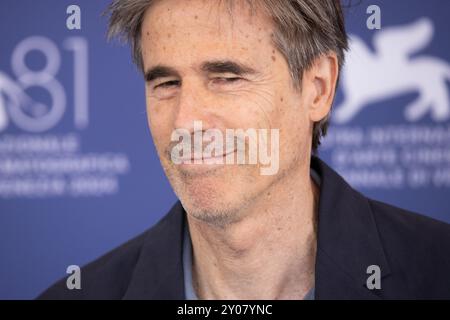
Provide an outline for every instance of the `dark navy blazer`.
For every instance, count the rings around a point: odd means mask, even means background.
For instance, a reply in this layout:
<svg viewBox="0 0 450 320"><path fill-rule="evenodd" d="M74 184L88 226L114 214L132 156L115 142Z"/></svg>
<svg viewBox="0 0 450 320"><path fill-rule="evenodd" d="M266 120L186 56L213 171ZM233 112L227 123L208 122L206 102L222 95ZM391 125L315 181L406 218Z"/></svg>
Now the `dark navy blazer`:
<svg viewBox="0 0 450 320"><path fill-rule="evenodd" d="M311 165L321 177L318 223L318 239L315 272L315 299L421 299L441 298L450 299L450 225L376 201L369 199L350 187L339 175L318 158L313 155ZM186 220L184 210L179 201L158 223L147 231L81 269L81 290L69 290L66 286L66 279L62 279L39 296L40 299L184 299L184 285L182 255L183 228ZM367 289L366 282L369 276L366 268L371 265L378 265L381 271L381 289Z"/></svg>

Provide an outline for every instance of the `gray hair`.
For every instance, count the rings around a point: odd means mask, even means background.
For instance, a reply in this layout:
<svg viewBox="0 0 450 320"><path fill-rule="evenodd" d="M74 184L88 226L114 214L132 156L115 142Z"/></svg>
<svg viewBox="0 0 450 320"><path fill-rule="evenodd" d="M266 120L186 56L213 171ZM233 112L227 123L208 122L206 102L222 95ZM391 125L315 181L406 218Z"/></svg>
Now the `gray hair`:
<svg viewBox="0 0 450 320"><path fill-rule="evenodd" d="M315 59L324 54L334 52L337 56L340 71L344 63L345 52L348 48L348 38L345 30L344 19L340 0L246 0L253 9L256 5L264 10L272 19L275 29L273 39L274 44L277 48L286 58L294 84L298 89L301 83L303 72L311 67ZM143 66L141 46L141 27L145 11L150 7L155 0L114 0L107 10L110 14L108 38L116 37L130 43L132 51L133 60L140 70L143 71ZM321 137L326 135L329 122L329 114L321 120L315 123L313 127L312 150L316 153ZM228 0L230 10L235 0Z"/></svg>

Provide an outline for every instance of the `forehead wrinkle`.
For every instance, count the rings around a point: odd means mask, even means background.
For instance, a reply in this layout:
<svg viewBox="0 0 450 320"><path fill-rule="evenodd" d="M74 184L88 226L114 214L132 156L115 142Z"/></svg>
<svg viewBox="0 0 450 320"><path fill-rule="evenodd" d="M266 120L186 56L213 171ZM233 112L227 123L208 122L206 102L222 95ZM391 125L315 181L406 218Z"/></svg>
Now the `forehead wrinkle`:
<svg viewBox="0 0 450 320"><path fill-rule="evenodd" d="M171 54L169 51L178 50L178 46L169 41L165 43L164 39L168 40L165 33L171 33L172 37L181 38L184 36L189 36L192 43L201 45L211 47L213 50L203 50L206 52L211 52L211 57L203 56L203 60L210 59L225 58L228 60L234 59L239 62L239 49L244 46L250 47L253 40L257 45L264 39L264 45L268 39L271 45L272 44L268 36L272 30L272 25L265 24L267 16L262 10L249 9L250 7L246 1L227 9L223 7L223 3L230 2L227 0L219 0L202 11L201 7L196 10L191 11L192 17L182 28L176 25L182 21L176 17L183 12L179 8L168 10L168 6L155 7L151 12L147 12L143 27L142 37L147 37L146 41L141 41L146 57L151 58L152 47L158 50L170 50L163 53L165 57L179 54L175 51ZM228 24L228 28L222 29L220 21L225 14L233 24ZM193 19L196 12L200 15L210 15L205 19L211 23L204 23L204 19ZM199 25L209 34L207 39L202 35L198 33ZM193 65L197 61L191 61L190 67L198 70L198 65ZM195 45L187 50L195 55ZM222 51L223 55L219 55L217 49L214 54L214 46ZM235 18L232 13L239 10L241 13ZM216 18L218 23L215 26L211 20ZM250 61L244 61L240 60L246 64L253 65ZM263 17L255 23L256 16ZM238 24L234 23L238 18L242 22ZM252 36L252 40L246 41L246 37ZM247 8L246 12L242 12L241 7ZM215 18L213 12L214 8L217 13ZM150 32L150 40L149 38L146 31ZM220 37L215 37L214 33L220 35ZM235 41L238 36L240 41ZM163 26L157 26L161 22ZM175 35L180 32L184 34ZM183 19L184 24L187 19ZM232 55L225 55L232 53Z"/></svg>
<svg viewBox="0 0 450 320"><path fill-rule="evenodd" d="M214 30L217 34L222 34L222 25L232 27L228 29L235 32L235 21L237 17L246 24L256 28L254 18L260 18L260 22L268 22L272 28L272 21L262 9L260 5L254 4L254 1L249 0L243 1L238 1L238 5L235 4L236 0L220 0L216 1L206 0L201 1L206 4L211 4L207 9L206 19L206 23L202 23L202 28L209 29L209 33ZM149 16L153 16L151 20L155 23L155 27L150 29L157 34L161 33L158 27L161 23L165 24L165 21L172 21L177 22L186 19L178 19L177 16L185 17L186 13L184 10L176 10L179 8L168 10L169 8L163 6L163 4L168 2L159 0L154 3L147 11L144 16L144 19L141 28L142 28L148 23L145 23ZM192 17L192 20L198 28L200 22ZM216 28L210 21L216 17ZM221 23L225 15L224 12L229 20ZM180 30L185 30L187 26L183 23L183 28L176 28ZM206 15L199 12L196 16L198 17ZM201 11L204 5L197 10ZM239 12L237 15L233 14L237 11ZM217 11L213 14L214 8ZM157 12L159 8L162 12ZM238 29L241 33L244 31ZM168 14L168 18L164 15ZM145 35L144 31L141 35ZM174 23L171 25L175 27Z"/></svg>

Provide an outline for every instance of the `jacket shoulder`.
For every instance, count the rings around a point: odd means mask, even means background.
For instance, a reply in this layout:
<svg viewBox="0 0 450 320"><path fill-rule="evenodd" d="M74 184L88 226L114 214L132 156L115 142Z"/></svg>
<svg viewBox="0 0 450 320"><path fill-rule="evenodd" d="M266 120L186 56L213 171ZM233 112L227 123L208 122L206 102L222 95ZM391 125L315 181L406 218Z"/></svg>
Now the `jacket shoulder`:
<svg viewBox="0 0 450 320"><path fill-rule="evenodd" d="M38 296L37 299L95 299L120 299L127 288L127 285L130 279L145 239L152 229L150 229L116 248L112 250L81 268L81 289L68 290L66 283L68 275L61 279Z"/></svg>
<svg viewBox="0 0 450 320"><path fill-rule="evenodd" d="M441 244L446 245L445 249L450 249L450 224L425 216L421 214L396 207L392 205L371 199L368 200L375 217L377 225L384 232L384 236L396 236L398 240L402 239L408 241L410 245L416 242L426 243L424 244L436 243L436 241L445 241Z"/></svg>
<svg viewBox="0 0 450 320"><path fill-rule="evenodd" d="M422 298L435 298L450 295L450 278L448 274L450 267L450 225L426 216L377 201L369 199L383 247L393 273L402 276L410 292L415 292L420 294Z"/></svg>

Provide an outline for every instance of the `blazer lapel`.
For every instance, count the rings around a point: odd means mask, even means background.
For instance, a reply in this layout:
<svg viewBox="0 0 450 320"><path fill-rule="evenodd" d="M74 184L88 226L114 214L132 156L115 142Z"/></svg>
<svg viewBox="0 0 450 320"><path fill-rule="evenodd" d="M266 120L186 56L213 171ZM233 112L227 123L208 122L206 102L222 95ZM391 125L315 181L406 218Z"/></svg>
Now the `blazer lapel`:
<svg viewBox="0 0 450 320"><path fill-rule="evenodd" d="M169 212L150 232L142 248L132 277L123 299L180 300L185 299L182 262L182 250L184 219L184 210L179 200Z"/></svg>
<svg viewBox="0 0 450 320"><path fill-rule="evenodd" d="M380 298L381 293L378 289L369 290L366 285L366 281L371 274L367 274L367 268L371 265L380 266L382 279L390 274L390 269L381 243L372 211L368 199L353 189L334 171L318 158L313 156L311 160L311 166L318 172L321 177L318 223L318 239L316 261L315 286L315 299L375 299Z"/></svg>

